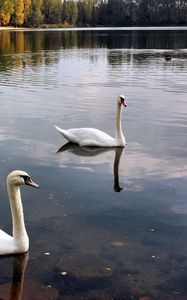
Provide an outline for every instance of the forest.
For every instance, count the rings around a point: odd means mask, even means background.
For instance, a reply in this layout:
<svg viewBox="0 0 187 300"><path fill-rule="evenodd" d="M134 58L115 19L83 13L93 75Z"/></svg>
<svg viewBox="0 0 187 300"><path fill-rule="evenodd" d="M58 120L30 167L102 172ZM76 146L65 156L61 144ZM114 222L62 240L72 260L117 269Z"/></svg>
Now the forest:
<svg viewBox="0 0 187 300"><path fill-rule="evenodd" d="M47 26L56 27L78 27L85 26L89 27L94 26L159 26L187 25L187 0L104 0L25 0L0 0L0 26L33 27Z"/></svg>

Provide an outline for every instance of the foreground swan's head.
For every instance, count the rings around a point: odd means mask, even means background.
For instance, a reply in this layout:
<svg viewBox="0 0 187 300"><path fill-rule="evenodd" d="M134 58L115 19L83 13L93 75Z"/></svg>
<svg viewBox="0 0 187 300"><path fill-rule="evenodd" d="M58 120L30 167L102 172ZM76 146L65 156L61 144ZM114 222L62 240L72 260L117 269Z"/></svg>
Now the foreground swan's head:
<svg viewBox="0 0 187 300"><path fill-rule="evenodd" d="M117 102L125 107L127 107L127 105L124 95L119 95L117 98Z"/></svg>
<svg viewBox="0 0 187 300"><path fill-rule="evenodd" d="M10 172L7 178L7 184L12 186L29 185L33 187L39 188L39 185L35 183L25 171L19 170L15 170L15 171Z"/></svg>

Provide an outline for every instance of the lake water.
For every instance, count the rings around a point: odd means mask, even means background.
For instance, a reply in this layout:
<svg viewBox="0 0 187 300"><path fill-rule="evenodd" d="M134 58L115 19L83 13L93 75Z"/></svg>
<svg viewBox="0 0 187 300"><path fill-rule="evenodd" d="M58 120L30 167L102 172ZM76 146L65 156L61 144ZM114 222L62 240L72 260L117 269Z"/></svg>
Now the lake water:
<svg viewBox="0 0 187 300"><path fill-rule="evenodd" d="M40 186L39 190L23 187L22 194L26 226L30 240L29 256L4 257L0 258L0 299L26 300L73 299L121 300L125 299L146 300L158 299L183 300L187 298L187 186L186 182L187 170L186 160L187 148L187 30L118 30L49 30L0 32L0 227L11 234L11 218L6 189L6 176L12 169L24 169ZM116 97L123 93L127 99L128 107L123 110L122 125L127 141L125 149L83 149L72 147L63 152L61 148L66 142L54 127L55 124L62 128L85 127L96 127L114 136Z"/></svg>

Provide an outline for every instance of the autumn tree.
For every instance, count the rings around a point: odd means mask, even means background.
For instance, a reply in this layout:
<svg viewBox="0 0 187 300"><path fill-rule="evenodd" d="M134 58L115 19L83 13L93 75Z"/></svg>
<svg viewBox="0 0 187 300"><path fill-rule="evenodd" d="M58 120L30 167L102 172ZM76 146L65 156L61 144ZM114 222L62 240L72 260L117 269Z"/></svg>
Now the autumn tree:
<svg viewBox="0 0 187 300"><path fill-rule="evenodd" d="M4 26L4 25L8 25L10 21L11 16L14 10L14 2L10 0L0 0L0 24Z"/></svg>
<svg viewBox="0 0 187 300"><path fill-rule="evenodd" d="M28 22L29 17L30 13L31 5L31 0L24 0L24 23L27 24Z"/></svg>
<svg viewBox="0 0 187 300"><path fill-rule="evenodd" d="M24 1L22 0L15 0L14 11L13 18L13 22L16 26L18 25L22 25L24 21Z"/></svg>
<svg viewBox="0 0 187 300"><path fill-rule="evenodd" d="M145 26L152 25L156 26L169 25L187 25L187 0L106 0L36 0L0 0L0 24L5 26L11 24L21 26L22 24L30 26L39 26L43 22L49 24L62 24L60 23L76 26L97 26L101 25L108 26Z"/></svg>

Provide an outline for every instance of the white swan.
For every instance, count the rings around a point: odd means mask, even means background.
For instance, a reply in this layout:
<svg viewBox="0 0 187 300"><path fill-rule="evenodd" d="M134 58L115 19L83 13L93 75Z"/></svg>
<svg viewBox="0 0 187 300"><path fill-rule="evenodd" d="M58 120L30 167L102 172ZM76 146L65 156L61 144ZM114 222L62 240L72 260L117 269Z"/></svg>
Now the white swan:
<svg viewBox="0 0 187 300"><path fill-rule="evenodd" d="M25 171L15 170L10 173L7 177L7 188L10 204L12 217L13 227L13 236L8 235L8 234L1 230L0 231L0 255L6 255L10 254L23 253L28 251L29 245L29 241L27 233L25 227L23 211L22 203L21 199L20 186L26 184L35 187L40 187L36 183L32 181L30 177Z"/></svg>
<svg viewBox="0 0 187 300"><path fill-rule="evenodd" d="M104 132L94 128L76 128L65 130L60 128L55 125L56 129L62 134L64 138L66 138L69 142L78 144L80 146L85 146L106 147L124 147L126 143L124 135L121 126L121 122L122 106L126 107L127 105L125 101L125 96L121 95L117 97L117 102L116 123L116 136L117 137L113 138Z"/></svg>

